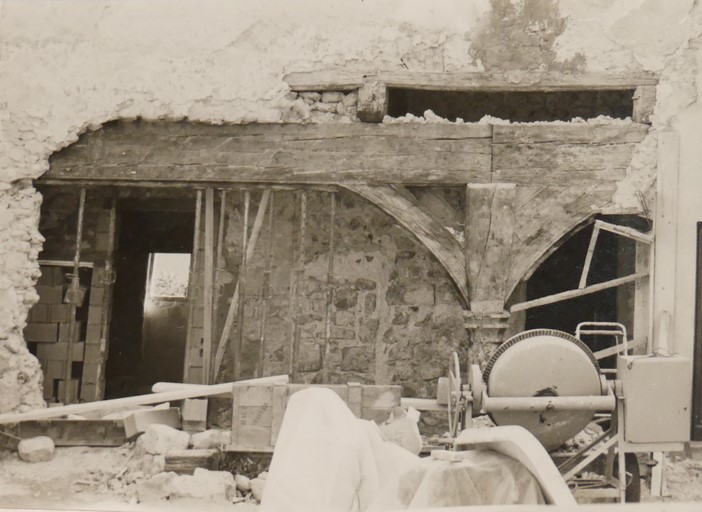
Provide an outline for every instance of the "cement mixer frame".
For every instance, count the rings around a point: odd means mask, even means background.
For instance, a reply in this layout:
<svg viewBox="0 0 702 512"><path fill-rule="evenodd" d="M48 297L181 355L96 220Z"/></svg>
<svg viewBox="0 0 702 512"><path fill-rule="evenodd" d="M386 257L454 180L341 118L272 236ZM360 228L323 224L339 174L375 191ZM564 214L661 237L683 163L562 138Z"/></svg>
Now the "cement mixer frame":
<svg viewBox="0 0 702 512"><path fill-rule="evenodd" d="M491 396L479 365L471 364L467 373L467 379L463 381L457 354L452 354L447 377L439 379L438 402L444 401L448 414L450 434L454 439L461 430L472 424L472 417L508 411L512 413L538 413L548 411L585 411L593 413L596 422L610 424L603 432L577 451L551 450L550 454L562 475L577 497L592 499L614 499L621 502L638 501L640 493L639 471L636 453L679 451L684 450L684 417L675 414L673 420L682 424L669 433L658 430L641 433L641 428L629 425L642 415L642 399L673 400L676 404L684 402L686 396L678 396L682 388L669 380L677 372L684 371L689 361L678 356L658 357L628 355L633 346L627 339L626 329L621 323L599 322L584 322L577 326L575 338L579 341L583 335L597 335L612 336L615 341L614 346L595 353L600 359L617 355L617 369L598 369L600 382L599 394L584 396ZM661 389L652 396L642 386L646 380L658 376L665 377L667 389ZM598 465L589 478L583 475L583 471ZM661 414L658 402L656 414Z"/></svg>

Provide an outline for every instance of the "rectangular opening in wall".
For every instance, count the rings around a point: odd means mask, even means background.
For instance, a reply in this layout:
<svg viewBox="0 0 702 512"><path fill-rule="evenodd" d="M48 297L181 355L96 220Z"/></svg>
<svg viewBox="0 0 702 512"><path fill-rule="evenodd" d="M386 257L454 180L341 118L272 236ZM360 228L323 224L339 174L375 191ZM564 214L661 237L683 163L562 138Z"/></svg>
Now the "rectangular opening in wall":
<svg viewBox="0 0 702 512"><path fill-rule="evenodd" d="M155 299L159 298L166 299L183 299L187 298L188 292L188 284L191 255L187 253L149 253L147 284L148 296Z"/></svg>
<svg viewBox="0 0 702 512"><path fill-rule="evenodd" d="M555 91L437 91L401 88L388 88L388 116L399 117L409 114L422 117L426 110L430 110L440 117L453 121L459 118L466 122L476 122L485 116L507 119L513 122L540 122L569 121L575 118L589 119L601 116L622 119L632 116L634 89L611 90Z"/></svg>

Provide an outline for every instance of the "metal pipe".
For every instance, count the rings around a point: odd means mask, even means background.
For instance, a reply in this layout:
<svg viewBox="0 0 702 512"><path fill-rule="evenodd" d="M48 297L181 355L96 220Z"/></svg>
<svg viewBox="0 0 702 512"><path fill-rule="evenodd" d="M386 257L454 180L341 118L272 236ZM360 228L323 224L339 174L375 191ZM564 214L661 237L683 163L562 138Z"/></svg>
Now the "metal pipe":
<svg viewBox="0 0 702 512"><path fill-rule="evenodd" d="M552 410L558 411L573 410L611 411L615 409L616 404L616 400L613 394L593 396L519 397L489 397L485 392L483 395L483 411L488 412L511 411L529 411L540 412Z"/></svg>

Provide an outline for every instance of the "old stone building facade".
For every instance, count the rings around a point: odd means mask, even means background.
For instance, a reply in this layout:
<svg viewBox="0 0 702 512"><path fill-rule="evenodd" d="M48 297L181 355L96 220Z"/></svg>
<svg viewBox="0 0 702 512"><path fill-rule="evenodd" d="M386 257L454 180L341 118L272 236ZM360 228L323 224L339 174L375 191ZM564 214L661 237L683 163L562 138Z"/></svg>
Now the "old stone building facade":
<svg viewBox="0 0 702 512"><path fill-rule="evenodd" d="M27 324L56 324L56 343L77 344L81 351L69 370L81 400L135 391L157 380L212 381L258 374L292 373L297 381L399 383L407 396L431 396L455 349L465 362L483 360L507 335L533 326L572 330L579 320L617 320L626 324L633 336L654 348L662 311L672 316L672 350L699 361L702 339L694 318L700 302L696 285L700 181L697 163L699 38L702 12L692 1L531 1L361 2L112 2L1 0L0 4L0 411L24 410L67 395L59 389L67 373L65 357L49 356L48 342L27 339ZM150 277L149 254L192 253L188 298L150 300L144 286ZM62 317L55 322L40 314L52 287L69 288L79 230L84 302L74 308L74 340L59 340ZM591 281L578 285L594 220L645 234L639 241L605 232L593 257ZM532 300L621 278L621 284L554 305L537 305ZM689 386L696 386L695 421L699 422L702 377L699 364Z"/></svg>

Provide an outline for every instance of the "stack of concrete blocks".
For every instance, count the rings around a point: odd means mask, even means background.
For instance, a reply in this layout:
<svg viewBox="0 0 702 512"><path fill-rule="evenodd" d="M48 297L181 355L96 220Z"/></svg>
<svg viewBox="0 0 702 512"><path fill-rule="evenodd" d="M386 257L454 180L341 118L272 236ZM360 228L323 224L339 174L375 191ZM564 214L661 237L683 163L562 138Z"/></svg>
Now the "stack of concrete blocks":
<svg viewBox="0 0 702 512"><path fill-rule="evenodd" d="M37 343L36 353L44 371L44 398L50 401L57 397L61 399L64 395L65 364L70 333L71 305L64 302L64 298L68 285L68 280L65 273L66 269L59 266L42 266L42 274L38 281L37 288L39 300L29 312L27 325L24 331L25 340L29 343ZM79 341L81 325L77 322L73 340L73 350L72 361L83 361L84 343ZM70 384L72 397L77 401L78 395L78 379L73 379Z"/></svg>
<svg viewBox="0 0 702 512"><path fill-rule="evenodd" d="M81 399L85 401L94 401L99 400L103 397L107 346L106 338L102 336L103 314L105 314L104 306L105 288L105 276L104 268L96 266L93 270L89 298L86 334L85 339L85 354L81 382Z"/></svg>

